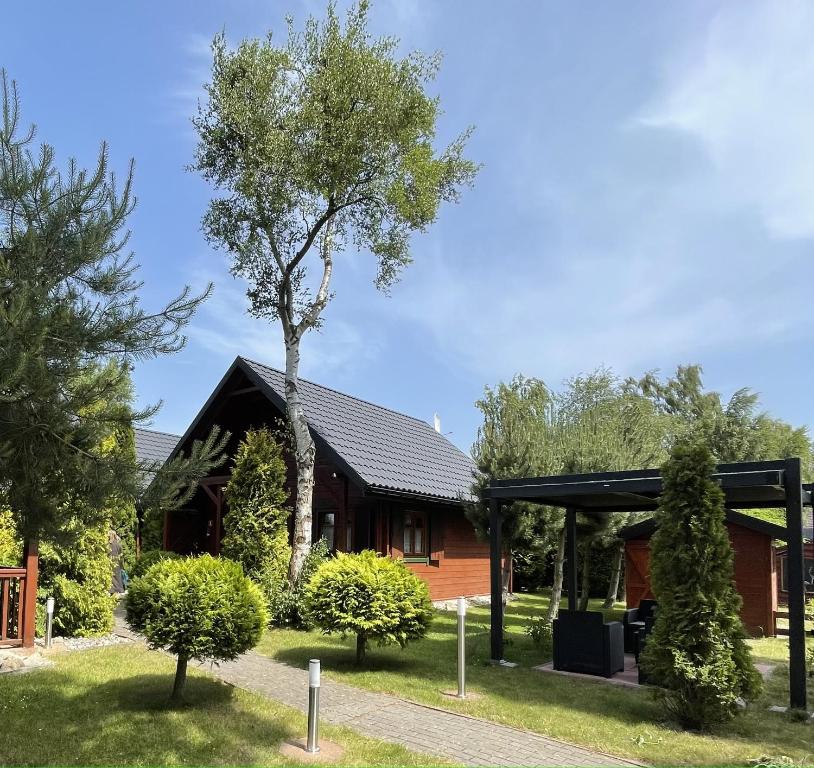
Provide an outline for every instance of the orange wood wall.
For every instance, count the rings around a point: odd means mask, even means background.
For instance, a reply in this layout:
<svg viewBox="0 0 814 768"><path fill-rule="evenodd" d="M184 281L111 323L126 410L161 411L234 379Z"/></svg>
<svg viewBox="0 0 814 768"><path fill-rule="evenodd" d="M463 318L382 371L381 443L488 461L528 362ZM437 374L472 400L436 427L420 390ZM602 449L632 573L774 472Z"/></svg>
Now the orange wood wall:
<svg viewBox="0 0 814 768"><path fill-rule="evenodd" d="M741 617L747 632L754 635L774 635L775 615L777 608L777 583L771 537L736 524L726 523L734 551L735 582L743 601ZM649 581L649 538L641 538L627 541L625 549L626 559L625 576L626 602L628 607L636 607L642 598L654 598Z"/></svg>

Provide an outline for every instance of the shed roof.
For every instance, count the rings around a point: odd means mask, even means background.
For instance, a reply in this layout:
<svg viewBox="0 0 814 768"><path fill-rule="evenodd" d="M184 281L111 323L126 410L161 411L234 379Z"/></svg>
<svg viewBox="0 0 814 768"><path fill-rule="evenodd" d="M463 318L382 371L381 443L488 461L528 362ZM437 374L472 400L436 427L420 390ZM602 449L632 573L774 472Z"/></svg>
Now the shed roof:
<svg viewBox="0 0 814 768"><path fill-rule="evenodd" d="M470 498L475 466L471 459L425 421L337 391L304 379L299 379L299 391L310 428L361 480L370 490L425 496L457 501ZM252 360L240 358L235 362L241 364L277 407L284 411L285 399L285 378L283 372Z"/></svg>
<svg viewBox="0 0 814 768"><path fill-rule="evenodd" d="M726 521L763 534L772 539L777 539L783 541L787 541L787 529L783 526L729 509L726 512ZM656 531L656 521L653 516L644 520L625 527L619 530L618 535L624 540L630 540L644 537L648 537Z"/></svg>

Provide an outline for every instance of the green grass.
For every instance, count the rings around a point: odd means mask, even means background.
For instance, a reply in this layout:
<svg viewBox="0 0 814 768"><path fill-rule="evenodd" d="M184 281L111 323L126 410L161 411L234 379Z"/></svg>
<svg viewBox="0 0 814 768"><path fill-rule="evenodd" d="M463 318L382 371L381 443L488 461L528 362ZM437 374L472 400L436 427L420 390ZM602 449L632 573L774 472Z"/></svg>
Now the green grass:
<svg viewBox="0 0 814 768"><path fill-rule="evenodd" d="M22 675L0 675L0 765L286 765L278 750L282 741L303 736L307 726L303 714L252 693L231 687L195 670L188 679L187 705L173 709L167 704L174 670L172 658L131 645L55 655L56 666ZM426 765L428 760L397 746L362 737L344 728L323 727L321 735L340 744L346 749L342 765Z"/></svg>
<svg viewBox="0 0 814 768"><path fill-rule="evenodd" d="M684 732L663 721L661 712L650 691L564 677L529 669L550 659L550 648L536 648L523 631L529 618L543 614L548 601L544 596L522 595L507 608L505 657L520 664L515 670L489 666L489 608L471 609L468 616L467 665L468 690L480 693L483 698L461 702L444 697L440 691L456 688L456 620L454 612L439 613L426 638L404 649L371 647L365 668L355 668L353 639L287 630L268 631L257 650L278 660L304 668L309 658L321 658L325 676L367 689L386 692L412 700L543 733L570 742L659 765L694 764L743 764L761 755L787 755L799 761L814 756L814 727L766 711L770 703L787 704L788 677L784 670L777 672L760 700L732 724L710 735ZM782 661L784 639L755 640L755 657ZM610 615L618 618L620 605Z"/></svg>

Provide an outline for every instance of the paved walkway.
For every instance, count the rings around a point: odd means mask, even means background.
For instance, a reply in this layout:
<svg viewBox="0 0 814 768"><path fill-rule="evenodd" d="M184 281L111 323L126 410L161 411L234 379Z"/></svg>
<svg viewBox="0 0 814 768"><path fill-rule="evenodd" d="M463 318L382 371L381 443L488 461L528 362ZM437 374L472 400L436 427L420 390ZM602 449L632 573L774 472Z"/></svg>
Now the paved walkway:
<svg viewBox="0 0 814 768"><path fill-rule="evenodd" d="M411 750L467 765L496 766L631 766L639 763L606 755L537 734L443 710L417 704L384 694L370 692L323 678L320 696L321 721L348 727L366 736L402 745ZM203 668L230 684L253 691L302 711L307 711L307 671L278 662L251 651L235 661L213 665L205 664ZM117 633L133 637L117 616Z"/></svg>

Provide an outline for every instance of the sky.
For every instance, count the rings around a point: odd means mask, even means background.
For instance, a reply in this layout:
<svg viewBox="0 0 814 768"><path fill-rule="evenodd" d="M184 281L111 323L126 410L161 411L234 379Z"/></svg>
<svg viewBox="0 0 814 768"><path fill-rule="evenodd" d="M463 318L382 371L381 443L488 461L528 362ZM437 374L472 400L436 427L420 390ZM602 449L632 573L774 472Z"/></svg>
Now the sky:
<svg viewBox="0 0 814 768"><path fill-rule="evenodd" d="M344 252L335 264L335 297L325 313L325 327L303 341L301 376L429 421L438 412L444 433L464 451L470 448L480 420L474 403L487 387L521 372L557 387L567 378L607 365L624 377L659 368L666 375L684 362L703 365L706 385L727 395L746 385L759 392L765 410L796 425L814 425L814 260L814 5L806 2L540 2L536 0L372 0L371 31L400 37L400 50L444 51L441 73L430 89L442 99L439 146L470 125L476 126L466 154L484 167L458 204L442 207L436 224L410 242L414 261L387 297L374 289L375 263L369 253ZM237 354L282 367L284 346L278 325L246 315L245 286L228 275L229 255L208 246L199 224L213 190L188 167L197 141L190 121L210 74L210 39L223 29L229 40L285 34L286 14L298 25L310 14L323 15L323 2L291 0L48 3L8 3L0 29L0 64L19 85L24 120L38 124L38 139L53 145L63 166L71 156L90 166L103 139L119 175L133 157L138 205L130 220L145 307L155 310L187 284L200 291L211 280L216 290L189 326L187 347L175 356L138 363L133 377L140 404L164 401L152 428L183 433Z"/></svg>

